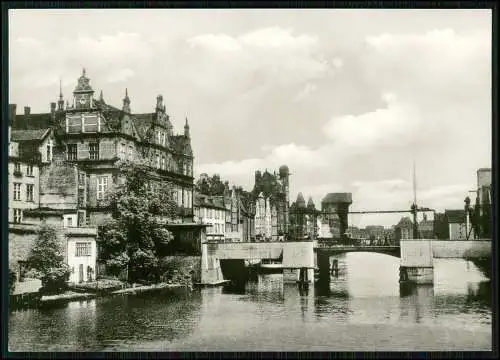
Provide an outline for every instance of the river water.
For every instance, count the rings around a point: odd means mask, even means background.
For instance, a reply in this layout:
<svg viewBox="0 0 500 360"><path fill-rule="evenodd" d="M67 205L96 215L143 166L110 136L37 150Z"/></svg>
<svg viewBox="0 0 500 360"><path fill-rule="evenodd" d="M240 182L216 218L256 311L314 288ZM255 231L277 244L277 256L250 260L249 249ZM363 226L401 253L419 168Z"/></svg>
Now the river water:
<svg viewBox="0 0 500 360"><path fill-rule="evenodd" d="M413 351L432 351L491 350L492 336L490 283L473 264L462 260L435 260L434 285L405 290L400 288L398 281L399 259L380 254L364 253L349 253L337 257L340 269L338 277L332 277L330 287L299 289L297 284L283 284L282 274L260 275L256 279L240 285L196 290L190 293L185 291L151 295L125 295L74 302L49 308L14 311L9 314L8 339L9 351Z"/></svg>

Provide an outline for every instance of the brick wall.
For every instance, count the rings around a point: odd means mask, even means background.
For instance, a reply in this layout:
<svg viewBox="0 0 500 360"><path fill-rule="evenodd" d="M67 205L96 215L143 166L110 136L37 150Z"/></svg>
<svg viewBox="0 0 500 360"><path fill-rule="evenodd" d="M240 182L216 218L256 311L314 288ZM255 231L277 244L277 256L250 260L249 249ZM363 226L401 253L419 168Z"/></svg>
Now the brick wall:
<svg viewBox="0 0 500 360"><path fill-rule="evenodd" d="M78 200L77 196L78 192L78 171L75 165L55 162L47 166L43 166L40 170L40 207L49 207L55 209L76 209Z"/></svg>
<svg viewBox="0 0 500 360"><path fill-rule="evenodd" d="M9 245L9 268L10 268L18 273L19 269L18 261L26 261L27 257L28 257L34 242L38 235L37 231L37 227L33 226L28 227L26 226L16 226L14 225L9 227L9 235L8 239ZM58 237L64 253L66 254L66 243L64 234L60 231Z"/></svg>

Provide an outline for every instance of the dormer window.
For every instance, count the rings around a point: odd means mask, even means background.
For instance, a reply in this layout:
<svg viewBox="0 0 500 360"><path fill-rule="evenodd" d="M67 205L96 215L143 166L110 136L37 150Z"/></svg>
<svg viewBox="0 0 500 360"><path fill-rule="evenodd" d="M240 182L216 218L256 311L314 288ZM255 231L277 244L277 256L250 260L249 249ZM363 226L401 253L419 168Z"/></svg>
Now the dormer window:
<svg viewBox="0 0 500 360"><path fill-rule="evenodd" d="M98 116L94 115L88 115L84 117L83 122L84 128L84 132L99 132L99 120Z"/></svg>

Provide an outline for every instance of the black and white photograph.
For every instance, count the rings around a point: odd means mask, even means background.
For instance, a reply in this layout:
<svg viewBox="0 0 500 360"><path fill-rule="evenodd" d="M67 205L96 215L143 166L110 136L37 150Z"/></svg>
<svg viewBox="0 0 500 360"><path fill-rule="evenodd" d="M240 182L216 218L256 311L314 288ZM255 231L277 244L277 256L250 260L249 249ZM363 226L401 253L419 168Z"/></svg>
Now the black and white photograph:
<svg viewBox="0 0 500 360"><path fill-rule="evenodd" d="M495 311L492 273L494 193L492 66L492 9L217 8L12 8L8 10L7 62L2 135L5 143L4 194L5 252L5 292L9 307L3 312L8 352L334 352L493 351Z"/></svg>

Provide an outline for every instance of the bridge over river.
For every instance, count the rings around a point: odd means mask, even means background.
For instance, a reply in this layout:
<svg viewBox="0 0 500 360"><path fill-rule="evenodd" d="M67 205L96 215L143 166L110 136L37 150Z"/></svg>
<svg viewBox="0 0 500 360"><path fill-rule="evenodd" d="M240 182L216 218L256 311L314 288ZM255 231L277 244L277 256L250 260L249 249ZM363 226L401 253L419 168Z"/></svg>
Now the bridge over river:
<svg viewBox="0 0 500 360"><path fill-rule="evenodd" d="M309 279L313 278L312 274L315 268L319 268L320 273L329 274L330 266L329 257L334 254L350 252L369 252L385 254L401 258L400 280L421 283L433 283L433 258L460 258L472 261L489 277L491 269L491 240L487 239L475 240L445 240L411 239L401 241L399 246L385 246L363 245L359 246L345 245L334 245L313 241L291 242L266 242L252 243L244 242L222 243L202 243L202 283L213 284L224 280L220 267L220 261L231 260L247 260L282 259L284 272L292 273L291 279L296 280L299 269L309 269L310 273Z"/></svg>

